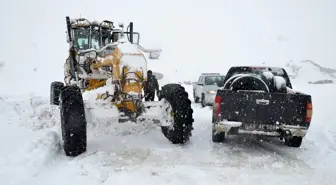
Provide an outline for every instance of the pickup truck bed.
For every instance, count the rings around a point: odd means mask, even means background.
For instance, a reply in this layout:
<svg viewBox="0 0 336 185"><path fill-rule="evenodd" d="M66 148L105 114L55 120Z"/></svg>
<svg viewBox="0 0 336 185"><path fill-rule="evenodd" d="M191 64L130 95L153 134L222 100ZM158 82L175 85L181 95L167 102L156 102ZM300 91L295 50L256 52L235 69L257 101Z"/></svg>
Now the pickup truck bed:
<svg viewBox="0 0 336 185"><path fill-rule="evenodd" d="M303 93L269 92L254 90L240 90L224 89L225 88L217 90L215 103L213 107L213 129L212 133L214 142L219 142L224 141L225 135L248 134L253 134L285 138L286 143L291 146L301 146L302 138L305 136L310 124L312 113L312 103L311 96Z"/></svg>
<svg viewBox="0 0 336 185"><path fill-rule="evenodd" d="M307 104L311 103L311 99L310 95L295 94L273 93L255 92L251 91L239 92L235 92L228 90L218 90L216 95L223 98L221 102L221 110L222 118L226 118L227 120L238 121L247 123L260 124L284 124L291 125L309 127L309 123L306 122L306 108Z"/></svg>

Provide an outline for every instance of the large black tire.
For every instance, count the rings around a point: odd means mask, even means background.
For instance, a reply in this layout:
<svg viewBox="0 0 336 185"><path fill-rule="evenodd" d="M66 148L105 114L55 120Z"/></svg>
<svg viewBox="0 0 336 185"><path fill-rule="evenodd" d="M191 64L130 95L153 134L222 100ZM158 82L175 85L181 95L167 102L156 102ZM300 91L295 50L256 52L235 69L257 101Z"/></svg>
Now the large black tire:
<svg viewBox="0 0 336 185"><path fill-rule="evenodd" d="M163 90L159 90L157 93L158 97L158 100L161 101L162 97L161 95L162 91Z"/></svg>
<svg viewBox="0 0 336 185"><path fill-rule="evenodd" d="M194 120L192 115L194 110L191 107L191 102L188 97L188 93L185 91L184 87L179 84L168 84L162 87L162 98L166 100L171 104L172 110L174 114L174 121L173 128L165 126L161 126L162 131L165 137L174 144L183 144L189 140L192 134Z"/></svg>
<svg viewBox="0 0 336 185"><path fill-rule="evenodd" d="M285 143L287 146L294 147L300 147L302 143L303 138L301 137L296 137L296 136L291 138L285 139Z"/></svg>
<svg viewBox="0 0 336 185"><path fill-rule="evenodd" d="M240 75L236 75L231 77L227 80L225 84L223 84L223 88L225 89L229 89L230 86L234 80L243 75L244 74L238 74Z"/></svg>
<svg viewBox="0 0 336 185"><path fill-rule="evenodd" d="M195 103L199 103L199 98L196 96L195 91L194 89L193 91L193 95L194 101Z"/></svg>
<svg viewBox="0 0 336 185"><path fill-rule="evenodd" d="M203 94L202 93L201 102L202 107L206 107L207 106L205 102L205 95Z"/></svg>
<svg viewBox="0 0 336 185"><path fill-rule="evenodd" d="M225 140L225 134L224 132L216 133L215 132L215 125L213 122L212 127L212 141L217 143L222 142Z"/></svg>
<svg viewBox="0 0 336 185"><path fill-rule="evenodd" d="M61 82L55 81L56 82L52 82L50 86L50 104L53 105L59 105L60 101L59 102L59 97L61 90L64 86L65 85Z"/></svg>
<svg viewBox="0 0 336 185"><path fill-rule="evenodd" d="M65 152L67 156L77 156L86 151L87 143L87 135L86 130L87 124L85 116L84 104L82 96L80 89L76 86L67 86L62 89L60 96L61 101L60 102L61 127L62 131L63 147Z"/></svg>

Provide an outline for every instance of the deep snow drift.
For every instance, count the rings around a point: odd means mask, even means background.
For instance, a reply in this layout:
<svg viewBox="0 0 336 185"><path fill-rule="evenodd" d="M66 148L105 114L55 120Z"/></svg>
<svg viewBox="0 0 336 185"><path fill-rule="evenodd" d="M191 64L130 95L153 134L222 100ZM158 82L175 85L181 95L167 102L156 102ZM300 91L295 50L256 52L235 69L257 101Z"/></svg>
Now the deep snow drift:
<svg viewBox="0 0 336 185"><path fill-rule="evenodd" d="M66 157L60 145L60 124L58 107L48 105L48 98L34 97L25 98L5 97L0 98L0 119L5 121L0 125L0 145L2 149L0 153L0 180L0 184L64 184L144 184L256 184L260 183L275 184L335 184L336 180L334 176L336 152L336 131L333 119L333 102L329 100L335 95L336 89L334 84L323 85L324 92L318 89L316 85L302 84L294 84L294 88L312 94L314 110L312 124L301 148L290 148L284 145L280 140L254 137L246 138L230 136L227 143L217 144L211 142L211 107L202 108L199 104L192 104L194 111L195 127L191 141L184 146L172 145L163 135L159 127L150 123L118 123L108 117L114 115L113 111L103 113L96 110L87 110L88 124L88 151L74 159ZM192 86L184 85L188 92L192 95ZM91 95L87 95L85 99L89 100Z"/></svg>

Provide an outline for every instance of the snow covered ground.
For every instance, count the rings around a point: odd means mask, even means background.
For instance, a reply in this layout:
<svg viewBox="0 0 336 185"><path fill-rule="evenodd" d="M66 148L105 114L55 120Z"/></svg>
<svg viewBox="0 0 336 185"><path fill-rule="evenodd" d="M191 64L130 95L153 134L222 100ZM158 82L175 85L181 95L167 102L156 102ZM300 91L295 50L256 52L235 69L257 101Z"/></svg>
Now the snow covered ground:
<svg viewBox="0 0 336 185"><path fill-rule="evenodd" d="M336 133L332 98L336 92L335 84L321 85L311 85L305 84L294 84L297 89L312 94L314 110L312 124L301 148L288 148L279 139L230 137L228 143L216 144L211 141L211 107L202 108L199 104L192 104L194 111L195 127L191 141L184 146L172 145L162 134L159 127L151 124L117 123L93 112L87 115L90 119L88 129L88 151L82 155L75 158L69 158L65 156L60 145L60 124L58 108L48 104L48 97L1 97L0 102L0 148L0 184L12 185L27 184L53 184L57 185L78 184L199 184L317 184L336 184L334 173L336 162ZM193 87L185 85L190 95Z"/></svg>

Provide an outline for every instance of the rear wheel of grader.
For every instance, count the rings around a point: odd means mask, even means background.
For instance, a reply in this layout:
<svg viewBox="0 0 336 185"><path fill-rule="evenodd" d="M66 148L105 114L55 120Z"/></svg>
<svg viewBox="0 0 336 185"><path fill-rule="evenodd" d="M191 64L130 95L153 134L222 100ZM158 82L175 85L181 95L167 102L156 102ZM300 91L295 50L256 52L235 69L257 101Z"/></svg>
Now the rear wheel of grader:
<svg viewBox="0 0 336 185"><path fill-rule="evenodd" d="M192 116L193 110L191 107L191 102L188 97L188 93L185 91L184 87L179 84L168 84L163 86L160 94L161 98L167 101L171 106L171 113L173 117L173 126L161 126L162 131L166 138L174 144L183 144L189 140L192 134L194 120Z"/></svg>
<svg viewBox="0 0 336 185"><path fill-rule="evenodd" d="M56 82L52 82L50 86L50 104L53 105L59 105L60 101L59 103L59 97L61 90L64 86L65 85L61 82L55 81Z"/></svg>
<svg viewBox="0 0 336 185"><path fill-rule="evenodd" d="M87 135L86 130L87 124L85 116L84 102L82 96L80 89L76 86L67 86L62 89L60 96L60 103L61 126L63 143L63 148L67 156L77 156L86 151L87 143Z"/></svg>

